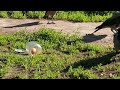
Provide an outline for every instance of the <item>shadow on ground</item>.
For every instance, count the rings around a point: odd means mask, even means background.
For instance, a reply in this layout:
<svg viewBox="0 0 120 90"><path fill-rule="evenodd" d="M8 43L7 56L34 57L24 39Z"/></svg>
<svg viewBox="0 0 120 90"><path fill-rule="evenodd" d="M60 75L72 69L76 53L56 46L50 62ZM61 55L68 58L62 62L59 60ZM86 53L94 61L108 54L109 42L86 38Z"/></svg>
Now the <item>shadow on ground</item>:
<svg viewBox="0 0 120 90"><path fill-rule="evenodd" d="M111 52L107 54L106 55L97 57L98 58L94 58L82 60L78 61L80 62L75 62L75 63L65 68L63 71L64 72L68 71L70 66L73 66L71 67L76 68L80 66L84 67L86 69L90 69L92 67L96 66L100 64L104 65L109 64L112 62L114 62L115 57L114 59L113 57L117 54L113 52Z"/></svg>
<svg viewBox="0 0 120 90"><path fill-rule="evenodd" d="M19 27L23 27L36 25L43 24L38 22L38 21L36 22L28 23L16 25L14 26L2 27L5 28L10 28Z"/></svg>
<svg viewBox="0 0 120 90"><path fill-rule="evenodd" d="M100 40L106 37L108 35L99 35L89 34L85 36L83 36L82 41L87 43L95 41Z"/></svg>

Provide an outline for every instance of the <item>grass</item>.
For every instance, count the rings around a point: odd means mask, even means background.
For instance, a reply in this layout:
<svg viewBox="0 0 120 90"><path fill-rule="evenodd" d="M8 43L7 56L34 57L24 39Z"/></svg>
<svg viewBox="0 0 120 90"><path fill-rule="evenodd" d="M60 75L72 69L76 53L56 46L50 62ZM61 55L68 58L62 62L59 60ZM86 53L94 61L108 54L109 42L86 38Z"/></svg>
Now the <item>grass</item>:
<svg viewBox="0 0 120 90"><path fill-rule="evenodd" d="M57 20L66 20L76 22L99 22L104 21L110 17L111 17L114 12L117 12L115 11L60 11L53 17ZM15 18L19 19L32 18L39 18L43 17L43 16L45 13L45 11L28 11L28 12L27 16L26 13L24 17L22 14L22 11L0 11L0 17L3 18Z"/></svg>
<svg viewBox="0 0 120 90"><path fill-rule="evenodd" d="M114 50L112 49L113 48L96 45L85 43L82 41L82 37L76 34L72 35L64 35L64 34L60 32L56 32L55 30L51 29L44 28L37 31L33 32L22 31L10 34L6 34L0 35L0 78L4 79L8 78L9 79L105 79L119 79L120 77L120 55L112 52ZM16 53L14 50L17 48L25 49L27 41L28 42L30 41L36 41L42 46L43 50L41 54L32 56L20 54L21 53Z"/></svg>

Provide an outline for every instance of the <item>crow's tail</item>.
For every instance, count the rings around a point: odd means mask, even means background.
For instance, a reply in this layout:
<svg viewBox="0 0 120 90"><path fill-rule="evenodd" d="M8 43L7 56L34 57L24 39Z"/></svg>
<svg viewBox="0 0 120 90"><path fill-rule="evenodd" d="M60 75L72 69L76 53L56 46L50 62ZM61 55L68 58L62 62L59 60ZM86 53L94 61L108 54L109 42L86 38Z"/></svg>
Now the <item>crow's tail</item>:
<svg viewBox="0 0 120 90"><path fill-rule="evenodd" d="M93 34L102 28L101 24L100 26L96 27L94 32L91 34Z"/></svg>

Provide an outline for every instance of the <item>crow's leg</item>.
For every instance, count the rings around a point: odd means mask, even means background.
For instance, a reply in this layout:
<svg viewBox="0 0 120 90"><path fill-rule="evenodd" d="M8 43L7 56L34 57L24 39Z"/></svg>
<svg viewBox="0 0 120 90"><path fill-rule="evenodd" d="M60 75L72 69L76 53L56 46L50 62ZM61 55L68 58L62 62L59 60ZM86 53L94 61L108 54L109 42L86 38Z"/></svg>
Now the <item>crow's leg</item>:
<svg viewBox="0 0 120 90"><path fill-rule="evenodd" d="M52 20L51 24L56 24L52 21L54 21L54 17L53 19L52 17L51 22Z"/></svg>
<svg viewBox="0 0 120 90"><path fill-rule="evenodd" d="M49 19L47 23L47 24L51 24Z"/></svg>
<svg viewBox="0 0 120 90"><path fill-rule="evenodd" d="M56 24L53 22L53 18L49 19L49 20L47 24ZM50 23L50 21L51 21L51 22Z"/></svg>

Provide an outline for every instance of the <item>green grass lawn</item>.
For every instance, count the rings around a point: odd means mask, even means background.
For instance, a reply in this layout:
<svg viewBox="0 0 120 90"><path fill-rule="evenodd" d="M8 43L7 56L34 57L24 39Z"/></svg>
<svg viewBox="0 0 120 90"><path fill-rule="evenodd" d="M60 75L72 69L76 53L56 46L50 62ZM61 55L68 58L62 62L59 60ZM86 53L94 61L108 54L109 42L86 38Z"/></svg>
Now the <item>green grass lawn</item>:
<svg viewBox="0 0 120 90"><path fill-rule="evenodd" d="M112 78L116 79L120 78L120 55L118 54L113 53L113 49L109 47L102 46L89 44L90 43L85 43L82 41L82 37L76 34L72 35L64 35L64 34L60 32L56 32L55 30L51 29L43 28L38 31L30 33L26 31L21 31L16 33L0 35L0 78L19 79L105 79L103 78L108 79ZM28 42L30 41L37 41L42 47L43 51L41 54L32 56L27 55L23 55L19 53L16 53L15 50L17 48L21 49L25 49L27 41Z"/></svg>
<svg viewBox="0 0 120 90"><path fill-rule="evenodd" d="M60 11L53 17L57 20L66 20L76 22L99 22L104 21L110 17L111 17L114 12L117 12L115 11ZM0 11L0 17L3 18L13 18L17 19L15 18L19 19L34 18L40 18L44 16L45 12L46 11L28 11L28 12L27 16L25 13L25 16L23 16L22 11Z"/></svg>

